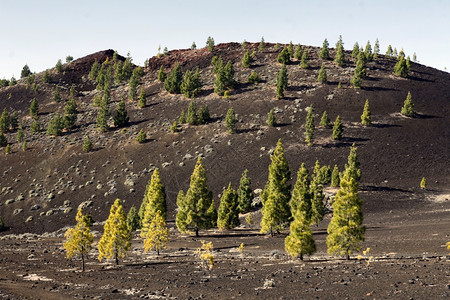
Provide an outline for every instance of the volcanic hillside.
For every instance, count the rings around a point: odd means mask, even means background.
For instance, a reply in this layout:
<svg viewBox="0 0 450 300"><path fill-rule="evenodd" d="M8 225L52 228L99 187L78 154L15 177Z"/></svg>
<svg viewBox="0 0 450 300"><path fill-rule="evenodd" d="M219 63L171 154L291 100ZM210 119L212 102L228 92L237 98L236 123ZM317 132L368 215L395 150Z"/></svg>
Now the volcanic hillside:
<svg viewBox="0 0 450 300"><path fill-rule="evenodd" d="M77 209L80 205L98 221L104 221L114 200L120 197L127 211L132 205L139 207L152 171L159 167L167 196L169 222L174 221L177 193L182 189L186 192L197 156L202 156L207 173L208 183L217 205L221 191L230 181L236 189L242 172L248 169L253 189L262 189L267 179L270 156L278 139L282 140L294 183L296 172L303 161L311 172L317 159L321 165L338 166L342 172L352 143L357 146L362 173L360 187L364 213L389 213L414 207L424 207L432 197L449 193L449 108L450 74L413 62L407 79L395 76L393 71L397 58L381 55L366 64L367 77L363 81L361 90L354 88L350 82L354 72L355 62L347 50L344 67L339 67L331 60L318 59L320 48L304 46L310 57L310 68L303 70L295 59L287 65L288 88L283 99L275 99L276 79L281 67L276 58L283 48L267 43L263 52L258 51L258 44L247 44L246 50L238 43L217 44L211 53L208 49L176 50L150 59L137 90L144 89L147 101L146 107L139 109L137 100L128 100L129 85L125 82L115 83L111 90L111 112L113 116L119 101L125 100L131 124L123 129L112 126L106 133L99 133L96 124L98 107L94 105L94 98L102 93L88 76L93 63L113 59L113 50L98 52L63 65L63 73L50 68L50 82L43 83L44 72L35 75L35 86L22 78L15 86L0 88L0 110L17 111L28 147L26 151L22 150L22 143L16 142L17 131L5 133L12 151L9 155L1 147L0 164L0 215L9 229L1 234L29 232L41 233L54 231L74 223ZM192 100L180 94L168 94L156 77L161 65L167 73L179 63L183 72L199 68L203 85L200 95ZM44 129L51 118L63 111L73 83L79 113L75 129L60 136L47 136ZM232 61L238 85L226 99L213 92L215 76L210 63L214 55ZM212 118L204 125L179 125L179 132L173 134L169 128L192 101L208 107ZM325 109L333 122L339 114L344 124L343 140L335 142L331 137L332 129L319 127L319 120ZM316 128L314 146L308 147L304 140L306 110L312 104L314 108ZM32 133L30 127L33 121L29 114L30 103L34 97L39 102L39 120L43 129L38 133ZM230 135L225 129L225 114L231 106L238 116L237 132ZM400 110L410 90L417 114L414 118L402 116ZM370 101L373 125L367 127L361 126L360 119L366 98ZM250 68L242 67L242 57L247 50L256 50L255 60ZM327 71L328 83L317 83L318 72L323 62ZM82 152L82 143L88 135L95 146L92 152ZM251 71L257 72L264 82L256 84L246 83ZM270 127L266 124L268 111L275 110L276 126ZM135 140L141 128L148 134L148 140L142 145ZM51 97L58 85L63 101L55 102ZM428 180L427 190L421 192L419 184L423 176Z"/></svg>

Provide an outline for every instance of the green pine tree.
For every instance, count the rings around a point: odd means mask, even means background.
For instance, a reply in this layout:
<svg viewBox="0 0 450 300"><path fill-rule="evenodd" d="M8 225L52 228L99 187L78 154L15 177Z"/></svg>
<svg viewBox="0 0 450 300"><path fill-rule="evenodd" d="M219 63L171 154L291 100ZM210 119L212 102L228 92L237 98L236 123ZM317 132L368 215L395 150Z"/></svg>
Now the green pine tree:
<svg viewBox="0 0 450 300"><path fill-rule="evenodd" d="M0 133L0 147L5 147L9 144L8 143L6 136L2 133Z"/></svg>
<svg viewBox="0 0 450 300"><path fill-rule="evenodd" d="M358 160L357 151L357 147L353 144L350 150L350 152L348 158L348 162L345 166L345 170L351 177L355 179L356 182L359 182L361 175L360 164Z"/></svg>
<svg viewBox="0 0 450 300"><path fill-rule="evenodd" d="M323 43L323 45L321 51L319 53L319 58L326 60L330 59L329 52L329 44L326 38Z"/></svg>
<svg viewBox="0 0 450 300"><path fill-rule="evenodd" d="M274 127L276 124L274 109L271 109L268 114L267 123L268 126L270 127Z"/></svg>
<svg viewBox="0 0 450 300"><path fill-rule="evenodd" d="M352 52L352 58L356 60L358 56L360 48L359 49L359 45L358 42L355 42Z"/></svg>
<svg viewBox="0 0 450 300"><path fill-rule="evenodd" d="M109 107L109 98L105 95L107 95L106 92L104 96L100 102L99 108L96 120L97 127L100 132L106 132L109 128L108 121L110 116Z"/></svg>
<svg viewBox="0 0 450 300"><path fill-rule="evenodd" d="M62 100L60 92L60 90L59 86L56 86L55 91L54 89L53 97L52 99L56 102L60 102Z"/></svg>
<svg viewBox="0 0 450 300"><path fill-rule="evenodd" d="M147 134L145 133L143 129L141 129L138 134L136 138L136 141L141 144L145 142L147 138Z"/></svg>
<svg viewBox="0 0 450 300"><path fill-rule="evenodd" d="M251 57L250 56L249 50L247 50L244 55L242 61L242 66L245 68L250 68L252 61Z"/></svg>
<svg viewBox="0 0 450 300"><path fill-rule="evenodd" d="M126 223L127 221L127 226L130 232L133 232L140 228L140 221L138 213L135 206L133 205L130 209L127 214Z"/></svg>
<svg viewBox="0 0 450 300"><path fill-rule="evenodd" d="M207 39L206 44L207 47L210 52L212 52L213 51L215 46L215 42L213 38L210 35Z"/></svg>
<svg viewBox="0 0 450 300"><path fill-rule="evenodd" d="M114 258L116 265L119 265L119 258L123 258L131 246L131 233L127 225L126 216L121 201L117 198L111 207L109 216L104 226L104 232L98 244L98 248L99 254L98 258L100 262L104 258L109 259Z"/></svg>
<svg viewBox="0 0 450 300"><path fill-rule="evenodd" d="M162 65L161 66L158 72L158 79L160 82L164 82L167 76Z"/></svg>
<svg viewBox="0 0 450 300"><path fill-rule="evenodd" d="M364 107L363 112L361 116L361 124L365 126L370 126L371 124L371 113L369 105L369 101L367 98Z"/></svg>
<svg viewBox="0 0 450 300"><path fill-rule="evenodd" d="M260 42L258 46L258 50L259 52L263 52L265 47L265 44L264 37L262 37Z"/></svg>
<svg viewBox="0 0 450 300"><path fill-rule="evenodd" d="M268 180L261 196L263 205L262 211L261 232L264 233L270 232L272 236L274 230L278 231L284 227L291 217L289 202L291 196L290 191L291 186L287 184L290 179L290 172L288 164L284 155L284 149L280 138L271 157L271 163L269 167L269 171Z"/></svg>
<svg viewBox="0 0 450 300"><path fill-rule="evenodd" d="M225 120L225 124L227 129L227 132L231 134L235 132L236 131L235 127L236 122L237 122L233 107L229 108L231 109L228 109Z"/></svg>
<svg viewBox="0 0 450 300"><path fill-rule="evenodd" d="M198 118L197 113L196 103L195 101L191 101L188 107L186 119L186 122L190 125L196 125L197 123Z"/></svg>
<svg viewBox="0 0 450 300"><path fill-rule="evenodd" d="M83 142L83 146L82 148L84 152L88 152L92 151L93 147L93 145L89 137L90 136L86 136Z"/></svg>
<svg viewBox="0 0 450 300"><path fill-rule="evenodd" d="M330 127L330 121L327 111L324 111L321 118L320 122L320 126L327 128Z"/></svg>
<svg viewBox="0 0 450 300"><path fill-rule="evenodd" d="M67 258L71 258L75 256L81 256L82 264L82 271L85 272L85 258L91 249L93 241L93 235L90 229L90 224L88 216L82 214L81 208L77 211L76 219L77 223L74 228L70 228L66 231L65 236L66 240L63 246L66 251Z"/></svg>
<svg viewBox="0 0 450 300"><path fill-rule="evenodd" d="M374 46L374 50L373 57L374 59L378 58L378 56L380 53L380 47L378 38L376 38Z"/></svg>
<svg viewBox="0 0 450 300"><path fill-rule="evenodd" d="M0 117L0 131L1 133L5 133L9 130L10 124L10 117L8 113L6 108L5 107Z"/></svg>
<svg viewBox="0 0 450 300"><path fill-rule="evenodd" d="M404 104L401 110L401 114L406 115L404 116L414 117L416 113L414 110L414 104L412 101L412 97L410 92L409 91L406 100L405 98Z"/></svg>
<svg viewBox="0 0 450 300"><path fill-rule="evenodd" d="M300 63L300 68L304 69L308 69L309 67L309 59L307 50L305 49L302 54L302 55Z"/></svg>
<svg viewBox="0 0 450 300"><path fill-rule="evenodd" d="M343 67L345 62L345 58L344 49L342 44L338 44L337 48L336 49L336 53L334 61L335 62L337 66Z"/></svg>
<svg viewBox="0 0 450 300"><path fill-rule="evenodd" d="M56 62L55 68L58 73L62 73L63 71L63 67L61 59L58 59L57 64Z"/></svg>
<svg viewBox="0 0 450 300"><path fill-rule="evenodd" d="M30 109L30 116L34 119L36 120L38 118L39 110L39 106L37 101L36 98L33 98L31 102Z"/></svg>
<svg viewBox="0 0 450 300"><path fill-rule="evenodd" d="M284 65L285 64L289 64L290 62L290 55L288 50L285 46L282 51L279 54L277 58L277 62L278 62Z"/></svg>
<svg viewBox="0 0 450 300"><path fill-rule="evenodd" d="M335 140L340 140L342 139L343 131L343 124L339 115L336 118L336 119L333 126L332 138Z"/></svg>
<svg viewBox="0 0 450 300"><path fill-rule="evenodd" d="M208 190L207 183L206 172L203 166L201 158L199 156L195 168L191 177L190 186L186 194L180 192L177 198L177 203L178 209L176 217L176 226L180 232L189 232L193 230L197 236L200 229L208 229L216 226L217 217L217 213L213 199L212 192Z"/></svg>
<svg viewBox="0 0 450 300"><path fill-rule="evenodd" d="M230 229L236 227L240 225L239 217L238 200L238 196L235 190L232 187L230 182L228 186L223 192L220 202L218 213L217 225L220 230Z"/></svg>
<svg viewBox="0 0 450 300"><path fill-rule="evenodd" d="M389 44L386 52L386 56L391 57L393 54L392 46L390 45Z"/></svg>
<svg viewBox="0 0 450 300"><path fill-rule="evenodd" d="M359 51L353 78L352 79L352 83L354 87L359 88L361 87L362 83L362 79L366 76L365 63L366 58L363 52L360 52Z"/></svg>
<svg viewBox="0 0 450 300"><path fill-rule="evenodd" d="M425 177L423 177L420 183L420 188L422 189L426 189L427 181Z"/></svg>
<svg viewBox="0 0 450 300"><path fill-rule="evenodd" d="M365 226L362 225L363 221L362 202L358 195L358 181L352 176L347 167L340 182L340 188L335 198L333 205L333 215L327 229L328 234L327 241L328 252L330 255L345 256L349 259L352 253L360 251L360 243L364 241Z"/></svg>
<svg viewBox="0 0 450 300"><path fill-rule="evenodd" d="M312 105L311 105L308 110L307 117L306 115L305 134L305 142L306 142L308 146L312 146L314 142L314 133L315 129L314 120L314 110Z"/></svg>
<svg viewBox="0 0 450 300"><path fill-rule="evenodd" d="M296 47L294 55L294 57L296 60L300 60L302 56L303 51L301 46L299 43Z"/></svg>
<svg viewBox="0 0 450 300"><path fill-rule="evenodd" d="M286 66L287 65L283 64L281 69L277 77L277 81L276 96L277 99L280 99L284 97L284 92L287 88L288 84L288 78Z"/></svg>
<svg viewBox="0 0 450 300"><path fill-rule="evenodd" d="M240 183L239 187L237 191L238 201L238 208L240 213L246 213L250 212L252 203L254 197L253 192L251 186L251 179L248 175L248 170L246 169L242 174L240 179Z"/></svg>
<svg viewBox="0 0 450 300"><path fill-rule="evenodd" d="M125 103L123 100L118 103L115 116L114 117L114 126L118 127L120 127L118 128L127 126L129 122L129 118L127 114L127 111L125 107Z"/></svg>
<svg viewBox="0 0 450 300"><path fill-rule="evenodd" d="M287 48L290 58L293 58L294 56L294 50L292 41L291 40Z"/></svg>
<svg viewBox="0 0 450 300"><path fill-rule="evenodd" d="M138 107L142 109L143 108L146 106L146 97L144 88L141 88L140 94L139 97Z"/></svg>
<svg viewBox="0 0 450 300"><path fill-rule="evenodd" d="M49 122L47 125L46 130L46 134L50 136L57 136L62 134L62 131L64 127L64 120L60 113L58 112Z"/></svg>
<svg viewBox="0 0 450 300"><path fill-rule="evenodd" d="M291 222L289 235L285 239L285 249L288 254L293 257L302 260L304 255L311 255L316 252L316 247L312 231L309 226L309 222L305 219L300 210L296 210L298 211L293 212L294 220Z"/></svg>
<svg viewBox="0 0 450 300"><path fill-rule="evenodd" d="M372 61L373 58L372 49L370 42L371 41L367 41L367 43L365 49L364 54L366 58L366 61Z"/></svg>
<svg viewBox="0 0 450 300"><path fill-rule="evenodd" d="M319 222L322 221L325 213L325 209L323 201L324 198L322 180L320 175L316 174L313 178L310 186L311 202L311 219L310 217L311 224L316 224L317 226Z"/></svg>
<svg viewBox="0 0 450 300"><path fill-rule="evenodd" d="M326 83L327 81L327 74L324 63L322 63L321 68L320 68L318 76L317 81L321 83Z"/></svg>
<svg viewBox="0 0 450 300"><path fill-rule="evenodd" d="M295 217L295 212L301 213L304 220L309 223L311 216L311 199L310 186L309 173L303 162L297 173L297 180L294 186L289 204L292 215Z"/></svg>
<svg viewBox="0 0 450 300"><path fill-rule="evenodd" d="M331 187L338 187L340 183L340 177L339 170L337 165L335 165L332 172L331 181Z"/></svg>
<svg viewBox="0 0 450 300"><path fill-rule="evenodd" d="M167 211L165 189L160 180L159 170L155 169L147 186L144 197L139 212L141 223L141 236L144 237L149 228L150 224L158 211L164 220L166 219Z"/></svg>
<svg viewBox="0 0 450 300"><path fill-rule="evenodd" d="M75 100L71 97L67 103L64 109L65 110L64 117L64 128L69 129L74 129L77 118L77 105Z"/></svg>
<svg viewBox="0 0 450 300"><path fill-rule="evenodd" d="M181 85L183 77L179 63L176 63L174 67L170 72L164 82L164 89L170 93L173 94L179 94L181 91Z"/></svg>
<svg viewBox="0 0 450 300"><path fill-rule="evenodd" d="M406 78L407 76L408 78L408 68L407 63L404 57L405 56L400 56L398 61L394 67L394 74L398 76Z"/></svg>

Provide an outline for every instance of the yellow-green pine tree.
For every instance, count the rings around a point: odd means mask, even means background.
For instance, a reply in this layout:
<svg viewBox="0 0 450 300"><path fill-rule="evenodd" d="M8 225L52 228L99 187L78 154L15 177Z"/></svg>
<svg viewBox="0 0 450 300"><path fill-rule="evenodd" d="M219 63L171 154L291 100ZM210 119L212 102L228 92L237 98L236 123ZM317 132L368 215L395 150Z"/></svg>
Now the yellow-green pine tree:
<svg viewBox="0 0 450 300"><path fill-rule="evenodd" d="M131 233L127 225L126 216L120 199L116 199L114 203L111 207L109 216L104 226L104 233L98 244L98 248L99 254L98 258L100 261L104 258L109 259L114 258L116 265L119 263L119 258L123 258L131 246Z"/></svg>
<svg viewBox="0 0 450 300"><path fill-rule="evenodd" d="M280 231L287 223L291 217L289 202L291 196L290 192L291 186L287 183L290 179L290 172L288 164L284 154L284 149L280 138L271 157L271 163L269 167L269 171L268 180L262 194L262 200L263 206L262 210L261 231L263 233L269 232L273 236L273 230Z"/></svg>
<svg viewBox="0 0 450 300"><path fill-rule="evenodd" d="M66 251L67 258L71 258L80 255L82 262L82 270L84 273L85 267L85 256L91 249L93 240L93 236L90 230L90 223L87 217L83 215L81 209L77 211L76 219L77 223L75 227L67 230L65 234L66 242L62 245Z"/></svg>
<svg viewBox="0 0 450 300"><path fill-rule="evenodd" d="M302 163L300 168L297 173L297 180L295 184L292 192L292 196L290 202L291 212L293 216L296 211L300 210L304 216L305 221L309 222L311 215L311 201L310 186L309 173L307 168L306 168L304 163Z"/></svg>
<svg viewBox="0 0 450 300"><path fill-rule="evenodd" d="M362 201L358 195L358 181L355 177L355 173L351 166L346 166L346 169L340 183L340 188L335 198L335 202L333 204L333 215L327 229L328 234L327 241L328 252L330 255L341 256L346 256L348 260L351 254L360 250L360 243L364 241L365 226L362 225L363 220L362 207Z"/></svg>
<svg viewBox="0 0 450 300"><path fill-rule="evenodd" d="M423 177L420 183L420 187L421 189L425 189L426 188L427 182L425 177Z"/></svg>
<svg viewBox="0 0 450 300"><path fill-rule="evenodd" d="M369 104L369 100L367 98L364 106L363 113L361 116L361 124L365 126L370 126L371 124L371 113Z"/></svg>
<svg viewBox="0 0 450 300"><path fill-rule="evenodd" d="M285 249L287 253L293 257L298 257L303 261L303 255L310 255L316 252L316 247L312 231L309 226L309 221L305 217L304 212L299 208L293 213L294 217L293 221L290 225L290 231L289 235L285 239Z"/></svg>
<svg viewBox="0 0 450 300"><path fill-rule="evenodd" d="M228 186L223 192L220 202L218 213L217 225L220 230L230 229L240 225L238 203L238 199L236 191L232 187L230 182Z"/></svg>
<svg viewBox="0 0 450 300"><path fill-rule="evenodd" d="M159 170L155 169L153 173L149 182L143 202L142 201L143 209L141 223L141 236L144 237L149 225L156 214L159 211L162 217L166 219L167 210L166 207L166 198L164 186L162 184L160 179Z"/></svg>
<svg viewBox="0 0 450 300"><path fill-rule="evenodd" d="M144 236L145 240L144 241L144 251L147 252L151 250L155 250L158 256L161 249L167 249L167 244L169 240L169 231L167 227L166 222L160 211L157 211L156 214L151 221Z"/></svg>

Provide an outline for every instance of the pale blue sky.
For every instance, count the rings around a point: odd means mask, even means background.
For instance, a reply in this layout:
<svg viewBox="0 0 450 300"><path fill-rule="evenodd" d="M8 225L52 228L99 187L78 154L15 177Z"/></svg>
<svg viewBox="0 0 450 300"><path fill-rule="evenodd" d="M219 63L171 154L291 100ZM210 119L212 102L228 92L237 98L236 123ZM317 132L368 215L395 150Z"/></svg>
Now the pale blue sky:
<svg viewBox="0 0 450 300"><path fill-rule="evenodd" d="M246 40L257 43L263 35L267 42L298 43L305 45L321 46L324 39L328 40L333 47L339 35L343 36L345 49L351 49L356 41L363 47L369 39L373 47L375 39L379 38L382 54L389 44L411 56L416 52L419 62L439 69L450 68L450 1L446 0L370 0L336 0L280 1L230 0L226 1L202 0L97 1L93 0L66 1L62 0L0 0L0 78L20 77L21 68L27 63L33 72L40 72L55 65L58 59L65 60L66 55L72 55L75 59L97 51L112 48L124 56L129 50L135 63L142 65L145 59L155 55L159 45L173 49L188 48L194 40L198 47L203 47L208 36L212 36L217 43Z"/></svg>

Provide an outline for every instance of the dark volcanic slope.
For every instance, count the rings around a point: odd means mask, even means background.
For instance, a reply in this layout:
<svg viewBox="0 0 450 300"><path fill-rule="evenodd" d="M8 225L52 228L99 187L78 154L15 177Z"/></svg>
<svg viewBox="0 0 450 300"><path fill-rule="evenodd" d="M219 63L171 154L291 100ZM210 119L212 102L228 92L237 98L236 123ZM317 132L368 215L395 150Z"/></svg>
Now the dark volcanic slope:
<svg viewBox="0 0 450 300"><path fill-rule="evenodd" d="M37 74L38 93L21 80L17 86L0 89L0 109L18 110L30 150L24 152L15 140L16 133L7 133L8 141L12 142L13 154L0 154L0 214L10 229L7 233L51 231L73 223L77 208L82 202L97 221L104 221L115 198L122 198L127 209L133 205L139 206L152 170L156 167L160 168L168 199L169 219L173 219L176 195L180 189L187 189L197 155L203 155L209 183L218 204L218 194L230 181L236 188L243 169L247 168L253 181L253 188L264 188L271 151L278 139L282 139L294 181L296 172L303 161L311 170L317 159L322 164L344 166L351 144L356 143L363 174L361 185L366 212L402 209L409 206L424 205L424 197L411 197L418 190L420 180L424 175L428 180L430 194L448 193L449 183L449 107L450 75L413 62L409 79L395 77L392 72L396 59L382 56L366 65L368 77L364 80L362 89L354 89L350 84L354 63L347 52L345 68L338 67L331 61L325 61L329 84L316 83L319 68L323 61L317 59L318 48L306 47L311 58L311 69L300 69L296 60L288 66L289 86L285 99L275 100L276 77L281 65L275 61L280 50L268 43L264 52L256 54L256 61L251 69L242 68L241 60L245 50L237 43L217 45L212 54L205 49L171 51L168 55L151 58L145 72L142 85L146 92L148 106L140 110L134 101L127 101L127 109L132 123L126 130L112 129L103 135L97 132L95 122L97 108L92 105L94 96L100 93L87 75L94 60L102 61L112 56L112 51L104 51L82 58L67 65L65 74L57 74L52 70L52 83L41 83L42 74ZM183 126L182 131L175 134L170 132L169 127L190 102L181 95L169 95L155 77L161 64L168 70L179 61L183 71L199 67L204 85L202 94L195 100L200 104L207 104L214 120L201 126ZM76 85L78 94L76 99L80 113L75 131L56 138L30 132L31 121L28 110L32 98L37 98L40 105L40 120L44 126L56 111L63 112L64 103L52 103L51 96L57 84L62 90L63 97L67 98L71 83ZM315 146L307 147L304 142L305 107L314 104L316 128L325 109L333 121L339 114L343 120L345 127L343 142L331 141L331 129L317 128ZM214 78L210 64L213 55L232 60L236 72L235 77L240 83L229 99L223 99L213 93ZM239 116L238 133L231 135L226 133L223 118L231 105ZM409 90L419 117L406 118L398 114ZM360 125L360 117L366 98L370 101L374 126L365 128ZM120 84L112 88L112 112L120 99L127 99L128 85ZM82 140L88 134L95 143L95 151L86 154L81 151ZM257 85L246 84L246 79L253 70L264 78L264 82ZM278 127L267 128L266 117L271 108L275 108ZM139 145L134 139L141 128L149 134L149 142ZM249 44L249 48L256 49L258 44Z"/></svg>

